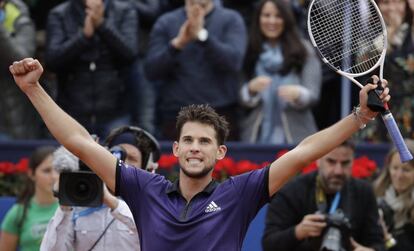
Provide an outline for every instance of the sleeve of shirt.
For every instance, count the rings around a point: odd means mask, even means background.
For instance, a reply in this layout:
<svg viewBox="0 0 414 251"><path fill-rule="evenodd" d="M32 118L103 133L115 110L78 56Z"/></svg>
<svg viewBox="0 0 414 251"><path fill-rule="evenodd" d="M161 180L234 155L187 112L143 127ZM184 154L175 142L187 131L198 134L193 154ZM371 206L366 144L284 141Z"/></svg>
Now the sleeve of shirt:
<svg viewBox="0 0 414 251"><path fill-rule="evenodd" d="M269 202L268 180L269 178L269 167L265 167L265 168L258 170L246 173L232 178L232 181L238 193L239 198L240 208L250 211L248 213L252 219L263 206L264 204Z"/></svg>
<svg viewBox="0 0 414 251"><path fill-rule="evenodd" d="M300 82L301 80L300 91L300 96L294 104L295 109L300 109L307 108L317 103L320 97L320 93L322 82L322 70L320 61L319 57L315 54L315 50L313 48L308 42L304 42L305 47L307 50L307 57L301 73Z"/></svg>
<svg viewBox="0 0 414 251"><path fill-rule="evenodd" d="M112 211L111 212L112 216L118 220L126 225L129 229L135 233L137 233L136 225L135 224L132 213L127 205L124 201L119 199L118 202L119 200L118 206Z"/></svg>
<svg viewBox="0 0 414 251"><path fill-rule="evenodd" d="M63 211L59 206L55 213L55 214L49 222L45 233L42 240L40 251L51 251L70 250L74 250L74 229L73 224L71 220L72 216L72 211Z"/></svg>
<svg viewBox="0 0 414 251"><path fill-rule="evenodd" d="M51 70L56 71L60 70L65 69L65 66L69 64L81 55L85 49L90 43L91 39L86 38L81 29L75 34L67 34L63 28L64 24L62 18L59 13L55 11L51 11L48 16L46 31L47 36L46 41L47 44L45 54L45 60L46 64Z"/></svg>
<svg viewBox="0 0 414 251"><path fill-rule="evenodd" d="M261 95L258 94L252 95L249 93L248 84L250 83L248 82L241 87L240 92L240 100L243 106L245 106L251 108L258 106L261 100Z"/></svg>
<svg viewBox="0 0 414 251"><path fill-rule="evenodd" d="M104 19L103 23L97 29L97 31L108 46L112 51L112 55L116 55L119 59L131 62L136 56L138 53L138 18L136 12L128 2L125 2L130 8L123 9L122 14L123 17L121 22L117 25L115 20L108 18Z"/></svg>
<svg viewBox="0 0 414 251"><path fill-rule="evenodd" d="M21 209L21 205L17 204L11 207L11 208L7 213L3 221L1 226L1 230L10 234L14 234L16 235L18 234L17 219L18 214L19 216L19 212Z"/></svg>
<svg viewBox="0 0 414 251"><path fill-rule="evenodd" d="M139 208L139 201L141 197L140 194L145 186L153 179L160 175L153 174L149 172L127 165L123 161L118 161L116 168L116 177L115 192L116 196L120 196L127 204L131 208Z"/></svg>
<svg viewBox="0 0 414 251"><path fill-rule="evenodd" d="M161 79L167 76L172 71L175 69L174 66L176 62L176 56L180 51L175 48L170 44L172 39L169 33L169 29L171 29L169 21L178 22L178 20L171 19L163 16L157 20L157 21L154 25L150 34L150 39L148 44L148 48L144 68L146 75L150 80L156 80Z"/></svg>

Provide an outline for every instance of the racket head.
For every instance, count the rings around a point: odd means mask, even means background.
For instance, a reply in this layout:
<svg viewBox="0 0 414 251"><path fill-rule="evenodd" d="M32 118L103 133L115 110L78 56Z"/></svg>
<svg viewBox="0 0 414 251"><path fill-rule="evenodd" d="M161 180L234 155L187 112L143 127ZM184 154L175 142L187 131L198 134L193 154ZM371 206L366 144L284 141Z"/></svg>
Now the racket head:
<svg viewBox="0 0 414 251"><path fill-rule="evenodd" d="M324 62L337 72L351 78L362 76L370 72L381 65L380 78L382 78L382 68L385 57L387 45L387 34L385 22L377 5L373 0L313 0L309 6L307 23L309 36L313 45L317 50Z"/></svg>

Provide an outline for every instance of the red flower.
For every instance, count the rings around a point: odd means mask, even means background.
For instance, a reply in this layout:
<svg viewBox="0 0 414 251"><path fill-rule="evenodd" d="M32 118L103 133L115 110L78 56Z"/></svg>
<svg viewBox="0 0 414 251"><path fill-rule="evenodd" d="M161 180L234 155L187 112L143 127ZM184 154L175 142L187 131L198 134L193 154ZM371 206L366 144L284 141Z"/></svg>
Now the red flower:
<svg viewBox="0 0 414 251"><path fill-rule="evenodd" d="M4 175L13 174L14 172L14 164L10 162L1 162L0 165L0 172L6 174Z"/></svg>
<svg viewBox="0 0 414 251"><path fill-rule="evenodd" d="M227 157L223 158L223 159L218 161L215 166L215 171L219 172L223 171L230 172L235 169L236 165L235 161L231 158Z"/></svg>
<svg viewBox="0 0 414 251"><path fill-rule="evenodd" d="M353 164L352 171L352 176L358 178L367 178L373 175L377 168L376 162L372 160L365 156L362 156L362 157L355 159Z"/></svg>
<svg viewBox="0 0 414 251"><path fill-rule="evenodd" d="M260 167L260 165L252 162L248 160L242 160L238 162L237 165L234 176L235 175L240 174L254 170L259 169Z"/></svg>
<svg viewBox="0 0 414 251"><path fill-rule="evenodd" d="M170 170L178 163L178 159L172 154L164 154L162 155L161 156L159 162L158 160L159 166L159 168L164 169Z"/></svg>
<svg viewBox="0 0 414 251"><path fill-rule="evenodd" d="M29 161L28 158L23 158L15 165L15 169L17 173L26 173L28 169L28 165Z"/></svg>
<svg viewBox="0 0 414 251"><path fill-rule="evenodd" d="M317 169L317 165L316 162L312 162L311 164L306 167L302 169L302 173L304 174L309 173Z"/></svg>
<svg viewBox="0 0 414 251"><path fill-rule="evenodd" d="M282 149L284 150L281 150L277 153L275 157L277 158L275 159L279 158L288 152L290 151L286 149Z"/></svg>

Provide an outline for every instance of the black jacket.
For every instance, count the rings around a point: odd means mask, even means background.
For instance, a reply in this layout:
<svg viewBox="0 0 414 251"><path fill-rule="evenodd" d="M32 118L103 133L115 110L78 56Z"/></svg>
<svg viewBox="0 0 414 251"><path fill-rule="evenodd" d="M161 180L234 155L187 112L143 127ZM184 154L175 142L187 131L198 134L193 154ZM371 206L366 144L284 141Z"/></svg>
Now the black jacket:
<svg viewBox="0 0 414 251"><path fill-rule="evenodd" d="M299 176L287 184L273 197L268 209L266 220L266 225L262 243L265 251L304 251L319 250L320 244L320 237L302 241L298 241L295 236L294 230L296 225L300 223L305 215L315 213L318 209L315 198L315 190L317 171L310 174ZM351 178L343 188L341 192L341 197L338 208L342 209L351 223L351 235L356 241L362 245L374 248L376 251L385 250L383 240L382 230L378 222L378 210L374 193L372 188L369 183Z"/></svg>
<svg viewBox="0 0 414 251"><path fill-rule="evenodd" d="M128 1L110 0L105 0L105 18L103 23L96 31L92 38L86 38L83 33L85 14L82 0L69 0L55 7L49 14L47 28L47 45L45 58L47 66L58 74L58 103L81 123L88 123L92 119L98 122L107 122L122 114L123 110L122 94L124 89L124 81L121 72L136 58L138 51L138 21L136 11Z"/></svg>

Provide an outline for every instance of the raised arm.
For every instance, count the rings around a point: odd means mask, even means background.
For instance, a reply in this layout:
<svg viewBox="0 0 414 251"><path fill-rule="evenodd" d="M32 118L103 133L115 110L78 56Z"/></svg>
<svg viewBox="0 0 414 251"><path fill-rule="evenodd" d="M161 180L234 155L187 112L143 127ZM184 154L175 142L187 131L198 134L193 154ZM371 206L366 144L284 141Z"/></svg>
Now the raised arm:
<svg viewBox="0 0 414 251"><path fill-rule="evenodd" d="M293 149L272 163L270 168L269 177L269 196L272 196L276 192L293 176L299 171L313 161L314 161L326 154L347 139L354 133L359 130L362 125L369 122L370 118L374 118L377 114L369 109L367 106L368 91L376 88L378 80L378 76L374 76L374 84L368 84L359 92L360 112L356 115L352 113L335 124L306 138ZM383 102L388 102L390 98L388 94L389 90L386 86L380 97Z"/></svg>
<svg viewBox="0 0 414 251"><path fill-rule="evenodd" d="M56 139L60 143L85 163L106 183L110 190L114 191L115 185L115 171L116 159L111 153L94 141L86 129L61 109L44 90L38 81L43 71L43 67L38 61L31 58L26 59L16 62L9 68L13 76L16 83L20 88L28 97L42 118L49 130Z"/></svg>

